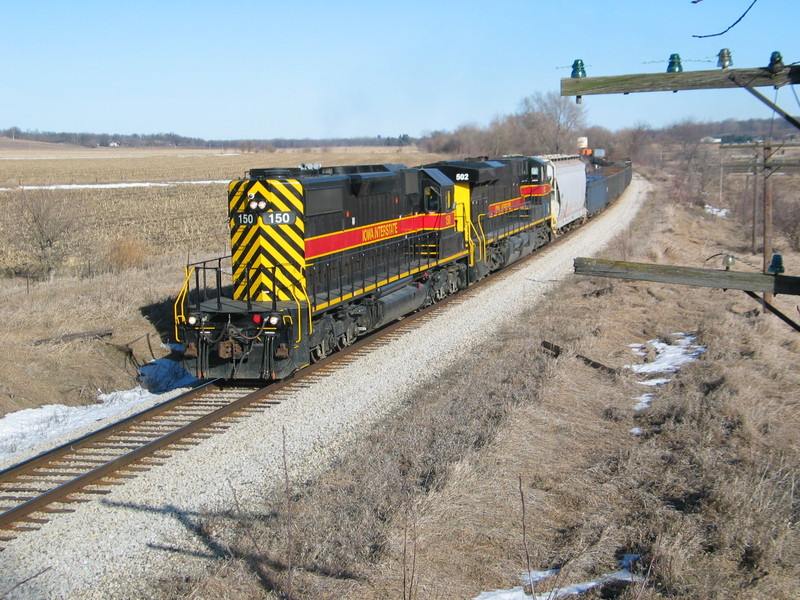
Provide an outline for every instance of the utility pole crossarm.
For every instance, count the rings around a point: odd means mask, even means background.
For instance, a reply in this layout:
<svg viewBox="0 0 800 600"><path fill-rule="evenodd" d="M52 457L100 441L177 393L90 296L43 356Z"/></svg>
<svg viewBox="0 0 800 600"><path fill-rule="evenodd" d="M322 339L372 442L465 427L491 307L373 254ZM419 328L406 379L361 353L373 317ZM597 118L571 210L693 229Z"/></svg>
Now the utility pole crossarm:
<svg viewBox="0 0 800 600"><path fill-rule="evenodd" d="M574 269L576 274L632 280L636 280L726 289L731 289L778 294L800 295L800 277L711 269L616 261L588 258L575 258Z"/></svg>
<svg viewBox="0 0 800 600"><path fill-rule="evenodd" d="M777 105L771 101L758 91L752 88L752 86L735 75L736 74L730 73L730 80L745 89L750 93L784 118L800 130L800 121L787 113Z"/></svg>
<svg viewBox="0 0 800 600"><path fill-rule="evenodd" d="M561 78L561 96L577 96L620 93L625 94L643 92L746 87L748 88L765 86L780 87L784 85L800 83L800 65L792 65L780 68L775 74L766 68L728 69L666 73L632 74L616 76Z"/></svg>

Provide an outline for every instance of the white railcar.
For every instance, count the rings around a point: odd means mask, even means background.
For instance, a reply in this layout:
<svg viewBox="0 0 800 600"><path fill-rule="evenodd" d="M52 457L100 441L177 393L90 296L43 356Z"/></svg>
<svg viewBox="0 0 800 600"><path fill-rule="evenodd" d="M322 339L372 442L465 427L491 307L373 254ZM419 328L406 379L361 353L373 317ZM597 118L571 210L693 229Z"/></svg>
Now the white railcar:
<svg viewBox="0 0 800 600"><path fill-rule="evenodd" d="M579 155L550 155L542 157L549 161L553 168L555 176L552 213L555 217L555 227L559 230L572 223L587 216L586 195L586 163Z"/></svg>

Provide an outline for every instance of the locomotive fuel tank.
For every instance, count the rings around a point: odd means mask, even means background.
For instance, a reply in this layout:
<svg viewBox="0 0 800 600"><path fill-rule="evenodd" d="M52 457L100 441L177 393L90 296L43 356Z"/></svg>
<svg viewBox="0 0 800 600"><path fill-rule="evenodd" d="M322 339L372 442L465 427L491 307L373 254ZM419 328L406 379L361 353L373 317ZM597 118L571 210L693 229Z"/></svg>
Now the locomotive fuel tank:
<svg viewBox="0 0 800 600"><path fill-rule="evenodd" d="M379 328L417 310L422 307L428 296L428 287L424 284L420 282L408 285L405 285L390 292L388 294L379 296L375 301L377 308L378 319L373 328Z"/></svg>

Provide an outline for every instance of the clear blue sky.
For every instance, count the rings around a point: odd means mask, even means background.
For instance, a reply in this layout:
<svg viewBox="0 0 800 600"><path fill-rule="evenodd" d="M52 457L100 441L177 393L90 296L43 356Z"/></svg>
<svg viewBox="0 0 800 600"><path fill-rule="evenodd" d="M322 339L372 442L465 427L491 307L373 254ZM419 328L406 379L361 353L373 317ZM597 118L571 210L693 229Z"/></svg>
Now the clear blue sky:
<svg viewBox="0 0 800 600"><path fill-rule="evenodd" d="M522 99L537 92L558 92L574 58L584 59L589 76L665 71L669 54L680 53L685 70L715 69L719 48L731 48L735 67L765 66L772 51L781 50L786 64L800 60L797 0L759 0L740 24L723 36L698 40L691 36L721 32L739 18L753 0L607 0L549 0L488 0L323 1L307 0L157 0L0 0L0 128L125 134L169 132L207 139L323 138L327 137L420 135L434 130L453 130L462 124L488 125L493 118L517 112ZM614 130L643 123L658 127L686 119L766 118L771 111L742 89L584 97L587 122ZM776 102L791 114L800 113L791 85L780 89ZM760 88L773 100L772 88Z"/></svg>

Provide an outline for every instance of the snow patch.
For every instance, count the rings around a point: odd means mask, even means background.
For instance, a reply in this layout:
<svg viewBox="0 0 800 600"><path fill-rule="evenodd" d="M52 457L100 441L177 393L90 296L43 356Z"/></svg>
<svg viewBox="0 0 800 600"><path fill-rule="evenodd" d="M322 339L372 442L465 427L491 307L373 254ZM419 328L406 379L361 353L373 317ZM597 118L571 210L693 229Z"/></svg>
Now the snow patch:
<svg viewBox="0 0 800 600"><path fill-rule="evenodd" d="M670 378L655 378L647 380L638 382L636 382L640 385L650 386L655 387L659 387L665 385L673 380Z"/></svg>
<svg viewBox="0 0 800 600"><path fill-rule="evenodd" d="M24 409L7 414L0 419L0 463L20 452L101 421L115 416L148 401L156 399L158 395L180 388L193 386L199 381L177 363L167 359L158 359L143 366L140 370L141 385L130 390L99 394L98 403L93 405L72 407L59 404L52 404L30 409Z"/></svg>
<svg viewBox="0 0 800 600"><path fill-rule="evenodd" d="M655 360L647 363L634 365L624 365L624 367L639 373L675 373L685 364L697 358L706 350L706 346L694 345L697 336L681 333L675 333L676 340L672 345L657 339L650 340L646 343L655 350L656 356ZM634 353L640 356L647 356L646 346L642 344L631 344Z"/></svg>
<svg viewBox="0 0 800 600"><path fill-rule="evenodd" d="M131 390L98 395L99 404L73 407L57 404L46 405L36 408L19 410L5 415L0 421L0 462L21 451L107 418L111 417L128 408L138 405L155 395L138 386Z"/></svg>
<svg viewBox="0 0 800 600"><path fill-rule="evenodd" d="M633 410L639 411L644 410L649 407L651 402L654 397L654 394L645 394L634 399L638 401Z"/></svg>
<svg viewBox="0 0 800 600"><path fill-rule="evenodd" d="M638 356L645 357L649 356L648 346L655 351L655 359L647 363L623 366L638 373L646 374L665 373L676 373L685 364L699 357L708 347L694 344L696 336L683 333L674 333L675 340L673 344L668 344L658 339L649 340L646 344L629 344L632 352ZM648 408L656 395L652 393L647 393L635 398L637 402L634 406L634 410L642 411ZM650 378L636 383L657 388L673 381L669 378ZM642 431L639 427L629 430L635 435L641 435Z"/></svg>
<svg viewBox="0 0 800 600"><path fill-rule="evenodd" d="M719 209L707 204L706 204L704 208L707 213L723 218L728 218L730 214L730 209Z"/></svg>
<svg viewBox="0 0 800 600"><path fill-rule="evenodd" d="M642 577L633 573L631 569L633 565L640 556L632 554L625 554L620 562L621 569L613 573L605 574L596 579L565 586L546 592L529 595L524 592L525 588L521 586L508 590L498 590L482 593L473 600L550 600L575 595L579 595L603 584L620 581L632 583L642 581ZM528 574L522 574L521 579L529 586L531 579L534 583L550 576L559 574L559 569L549 571L539 572L533 572L529 581Z"/></svg>

